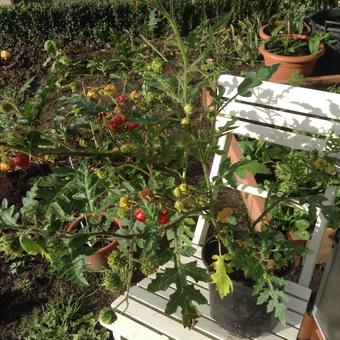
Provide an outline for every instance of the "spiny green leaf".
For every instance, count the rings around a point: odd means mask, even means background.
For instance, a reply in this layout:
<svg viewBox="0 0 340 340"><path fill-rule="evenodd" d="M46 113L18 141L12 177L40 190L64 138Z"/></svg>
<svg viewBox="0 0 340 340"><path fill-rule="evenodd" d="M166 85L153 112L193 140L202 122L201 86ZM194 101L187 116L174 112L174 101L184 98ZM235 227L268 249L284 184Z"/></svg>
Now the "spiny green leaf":
<svg viewBox="0 0 340 340"><path fill-rule="evenodd" d="M24 218L33 220L35 216L35 211L38 205L38 201L36 200L38 191L38 187L36 183L35 183L30 190L26 192L26 196L22 199L23 205L21 209L20 210L21 213Z"/></svg>
<svg viewBox="0 0 340 340"><path fill-rule="evenodd" d="M13 205L9 207L7 199L3 199L3 200L0 207L0 222L6 225L7 226L17 226L17 221L19 217L19 215L18 213L14 213L15 208L14 205Z"/></svg>
<svg viewBox="0 0 340 340"><path fill-rule="evenodd" d="M26 236L27 235L22 234L19 239L21 247L28 253L31 254L35 254L39 253L46 258L46 259L51 260L50 254L48 253L46 249L37 242L33 240Z"/></svg>
<svg viewBox="0 0 340 340"><path fill-rule="evenodd" d="M259 305L265 303L269 298L269 293L268 291L264 291L258 296L257 300L257 304Z"/></svg>
<svg viewBox="0 0 340 340"><path fill-rule="evenodd" d="M296 220L294 225L295 227L296 228L302 230L308 229L310 225L309 221L305 219L300 219Z"/></svg>
<svg viewBox="0 0 340 340"><path fill-rule="evenodd" d="M182 318L182 322L185 326L190 328L196 323L196 319L202 315L191 301L194 301L200 304L207 303L207 302L203 295L191 285L187 283L187 276L192 277L196 282L200 280L207 282L209 281L209 276L206 270L201 268L197 268L197 264L196 261L185 264L181 263L177 258L175 268L167 268L164 273L157 273L155 278L149 285L147 289L152 292L155 292L159 290L166 290L172 283L176 284L176 291L170 297L170 299L166 307L166 313L169 314L174 313L178 307L181 307Z"/></svg>
<svg viewBox="0 0 340 340"><path fill-rule="evenodd" d="M183 246L181 249L181 253L183 256L190 257L194 255L196 251L196 249L194 247L190 246Z"/></svg>
<svg viewBox="0 0 340 340"><path fill-rule="evenodd" d="M193 300L199 304L206 304L207 302L206 298L202 295L200 291L196 289L193 285L188 285L185 280L179 288L178 286L176 290L171 296L170 294L170 299L166 306L165 313L169 315L176 312L177 308L181 307L182 318L182 322L185 327L191 328L195 325L196 321L202 314L192 302Z"/></svg>
<svg viewBox="0 0 340 340"><path fill-rule="evenodd" d="M174 268L168 268L162 273L158 273L156 274L156 278L152 280L152 281L147 288L148 291L152 292L156 292L160 290L166 290L171 284L176 282L177 276L177 270Z"/></svg>
<svg viewBox="0 0 340 340"><path fill-rule="evenodd" d="M216 261L213 262L213 267L215 272L211 275L212 282L216 284L216 287L218 291L221 298L222 299L232 291L233 287L232 281L231 280L227 273L231 270L228 265L225 261L230 259L230 258L227 254L221 255L223 256L215 255L211 258Z"/></svg>
<svg viewBox="0 0 340 340"><path fill-rule="evenodd" d="M252 175L256 175L258 173L265 174L269 174L271 173L269 169L267 167L260 163L256 160L248 160L244 159L232 165L231 171L234 171L235 174L242 178L244 178L246 172L249 171Z"/></svg>
<svg viewBox="0 0 340 340"><path fill-rule="evenodd" d="M197 267L197 260L186 264L182 264L181 262L181 266L179 268L181 275L185 276L189 276L193 278L196 282L201 281L205 282L209 282L210 281L210 277L206 269Z"/></svg>

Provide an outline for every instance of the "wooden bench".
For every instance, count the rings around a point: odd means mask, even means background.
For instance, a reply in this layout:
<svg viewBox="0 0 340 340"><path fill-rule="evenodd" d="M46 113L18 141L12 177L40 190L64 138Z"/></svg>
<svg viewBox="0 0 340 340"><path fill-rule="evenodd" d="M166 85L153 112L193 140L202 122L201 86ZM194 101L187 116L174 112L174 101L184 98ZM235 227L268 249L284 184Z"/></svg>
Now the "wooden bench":
<svg viewBox="0 0 340 340"><path fill-rule="evenodd" d="M331 134L340 135L340 95L267 82L252 90L252 96L246 98L242 97L238 98L228 105L219 116L216 124L217 128L226 124L232 118L237 119L233 133L258 139L301 150L323 150L326 144L325 139ZM203 315L192 330L184 329L180 321L179 312L167 317L164 312L170 294L177 288L173 286L166 291L150 293L146 289L154 274L138 283L128 294L128 305L124 296L121 296L112 303L112 307L117 311L118 319L113 325L103 325L112 330L116 339L138 340L167 339L189 340L212 339L234 340L243 339L220 328L211 317L209 311L209 305L199 307ZM299 284L291 283L285 288L289 298L287 305L287 325L278 324L271 332L264 334L257 338L263 340L296 339L298 332L311 292L309 285L315 264L317 253L320 246L327 223L323 215L319 215L310 244L313 253L306 257ZM263 207L263 201L268 193L256 187L256 183L253 177L248 174L245 179L239 183L238 188L242 193L253 219L257 216ZM203 266L200 254L201 250L200 245L204 242L208 227L203 218L199 218L193 241L197 250L193 258L183 258L183 261L197 260L199 266ZM226 88L225 96L227 100L234 95L238 85L242 82L243 78L223 74L219 79L219 84ZM220 150L228 150L231 143L231 152L229 156L236 162L242 155L232 134L219 139ZM215 155L210 175L211 181L218 172L221 162L226 155ZM327 187L326 196L330 204L335 200L336 187ZM199 282L196 286L209 301L208 288L207 284ZM306 135L306 132L313 134L318 134L318 138ZM170 262L159 271L174 265ZM333 156L340 159L339 153Z"/></svg>

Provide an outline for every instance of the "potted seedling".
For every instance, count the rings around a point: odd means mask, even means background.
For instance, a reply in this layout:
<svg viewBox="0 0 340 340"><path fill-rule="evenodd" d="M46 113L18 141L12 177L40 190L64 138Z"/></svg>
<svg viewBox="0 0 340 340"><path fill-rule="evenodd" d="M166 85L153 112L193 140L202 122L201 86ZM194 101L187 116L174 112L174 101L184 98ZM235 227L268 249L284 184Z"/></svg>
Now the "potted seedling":
<svg viewBox="0 0 340 340"><path fill-rule="evenodd" d="M283 21L278 22L277 26L269 33L265 34L265 26L260 31L264 43L259 48L259 52L264 58L265 65L281 64L278 70L273 76L271 80L276 82L287 83L292 75L311 76L317 61L324 55L326 50L323 41L330 39L330 34L318 32L304 34L303 29L308 7L307 4L301 5L292 0L282 2L285 8Z"/></svg>

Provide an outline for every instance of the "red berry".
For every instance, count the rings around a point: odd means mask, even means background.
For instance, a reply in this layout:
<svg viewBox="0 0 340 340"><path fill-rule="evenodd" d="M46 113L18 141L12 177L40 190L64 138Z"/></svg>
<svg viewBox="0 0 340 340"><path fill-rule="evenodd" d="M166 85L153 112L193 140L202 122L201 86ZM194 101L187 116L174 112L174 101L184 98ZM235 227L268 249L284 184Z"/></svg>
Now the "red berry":
<svg viewBox="0 0 340 340"><path fill-rule="evenodd" d="M123 104L125 101L125 96L123 95L119 95L118 97L118 101Z"/></svg>
<svg viewBox="0 0 340 340"><path fill-rule="evenodd" d="M146 217L142 209L138 208L139 209L136 209L134 216L138 221L144 222L146 219Z"/></svg>
<svg viewBox="0 0 340 340"><path fill-rule="evenodd" d="M158 219L160 224L164 224L163 225L168 223L170 219L170 216L168 212L162 212L162 210L159 214Z"/></svg>
<svg viewBox="0 0 340 340"><path fill-rule="evenodd" d="M127 130L132 130L138 127L140 125L136 123L128 123L127 126Z"/></svg>
<svg viewBox="0 0 340 340"><path fill-rule="evenodd" d="M13 162L14 166L21 167L19 168L24 168L28 166L30 162L29 156L26 154L16 154L13 159Z"/></svg>
<svg viewBox="0 0 340 340"><path fill-rule="evenodd" d="M126 118L125 116L121 114L118 114L114 116L111 121L110 124L107 125L107 128L112 129L110 130L118 131L123 123L125 122Z"/></svg>

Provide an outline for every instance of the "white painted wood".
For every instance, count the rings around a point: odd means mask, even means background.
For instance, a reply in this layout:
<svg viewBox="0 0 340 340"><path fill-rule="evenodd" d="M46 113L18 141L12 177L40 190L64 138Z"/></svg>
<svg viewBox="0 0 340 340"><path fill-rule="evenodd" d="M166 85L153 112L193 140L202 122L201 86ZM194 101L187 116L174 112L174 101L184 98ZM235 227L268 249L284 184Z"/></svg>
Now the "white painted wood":
<svg viewBox="0 0 340 340"><path fill-rule="evenodd" d="M328 136L332 134L340 135L340 124L332 121L323 119L296 114L275 110L271 108L257 107L252 104L248 104L236 102L231 102L225 109L221 111L221 115L222 115L229 119L233 117L255 122L277 126L281 128L297 129L302 131Z"/></svg>
<svg viewBox="0 0 340 340"><path fill-rule="evenodd" d="M264 198L268 198L268 191L265 190L259 187L255 187L250 185L238 183L236 187L236 190L244 192L252 195L257 196ZM309 205L307 204L302 204L304 205L299 204L298 200L293 198L292 198L288 200L282 200L282 204L308 212ZM224 178L223 183L226 187L233 188L232 186L228 184L228 183Z"/></svg>
<svg viewBox="0 0 340 340"><path fill-rule="evenodd" d="M318 138L302 135L298 135L292 132L277 129L252 123L241 121L237 121L234 126L233 133L255 139L262 140L287 147L299 150L310 151L317 150L324 151L326 147L326 141ZM340 153L334 154L334 158L340 159ZM222 121L224 119L227 121L227 118L223 117L223 118L219 117L218 120Z"/></svg>
<svg viewBox="0 0 340 340"><path fill-rule="evenodd" d="M201 246L206 238L209 227L208 223L206 221L202 215L200 215L197 222L195 230L193 239L193 243Z"/></svg>
<svg viewBox="0 0 340 340"><path fill-rule="evenodd" d="M124 303L119 305L122 300L118 299L112 304L112 308L119 304L118 310L136 321L136 322L147 325L148 327L153 329L158 330L168 337L179 340L208 340L212 338L210 338L194 330L190 330L186 328L184 328L182 324L156 311L133 299L128 299L128 306Z"/></svg>
<svg viewBox="0 0 340 340"><path fill-rule="evenodd" d="M229 332L220 328L213 320L201 317L196 324L193 329L205 334L209 339L234 340L244 339L235 336ZM130 295L133 299L151 307L152 308L157 310L161 313L164 313L165 308L168 301L167 299L158 294L153 294L140 287L132 287L130 291ZM171 317L177 320L179 324L183 327L180 323L181 318L181 314L179 310L177 312L171 315ZM169 295L175 292L175 290L168 290ZM201 308L202 306L197 307L202 311Z"/></svg>
<svg viewBox="0 0 340 340"><path fill-rule="evenodd" d="M271 333L265 332L267 333L265 333L260 336L255 338L254 340L282 340L283 338Z"/></svg>
<svg viewBox="0 0 340 340"><path fill-rule="evenodd" d="M303 313L301 313L301 308L305 309L307 305L307 301L305 302L301 302L301 305L298 306L299 311L294 310L294 306L298 305L296 301L289 300L287 307L286 316L287 324L293 327L298 328L300 327L303 317ZM197 289L199 289L201 293L208 301L208 305L199 305L199 309L202 313L204 317L213 320L210 315L209 298L209 292L207 288L204 288L198 285L195 285ZM171 285L170 288L165 291L161 291L156 293L158 295L167 299L169 299L170 295L175 291L176 287L175 285ZM137 284L140 287L146 290L151 281L151 278L148 278Z"/></svg>
<svg viewBox="0 0 340 340"><path fill-rule="evenodd" d="M120 313L116 313L117 315L117 320L112 324L105 324L100 321L101 325L112 331L115 340L120 340L122 336L130 340L139 340L143 339L154 340L170 340L167 336L162 335L148 328L126 316Z"/></svg>
<svg viewBox="0 0 340 340"><path fill-rule="evenodd" d="M220 151L223 151L223 155L216 154L213 160L212 166L209 177L210 181L212 182L214 177L218 176L219 169L221 164L227 155L227 151L229 147L231 140L231 134L225 135L219 138L218 143L218 147ZM197 245L202 245L206 238L209 227L208 223L205 220L203 216L199 216L196 226L194 236L192 242ZM212 195L215 199L217 196L218 192L217 191Z"/></svg>
<svg viewBox="0 0 340 340"><path fill-rule="evenodd" d="M307 304L308 302L297 298L293 296L291 296L287 294L288 296L288 301L285 302L285 305L291 310L299 314L303 315L306 310ZM283 290L287 293L285 289Z"/></svg>
<svg viewBox="0 0 340 340"><path fill-rule="evenodd" d="M310 287L309 286L313 273L317 258L318 253L321 246L326 228L327 228L328 222L324 215L319 211L318 217L314 229L312 237L309 244L309 248L312 252L310 255L306 256L304 263L303 269L299 280L299 284L306 287ZM333 204L336 197L337 187L329 186L325 192L325 196L327 200L324 204L329 205Z"/></svg>
<svg viewBox="0 0 340 340"><path fill-rule="evenodd" d="M293 282L289 281L288 285L284 288L287 293L288 294L296 297L307 302L308 302L311 294L311 290L310 289L300 285Z"/></svg>
<svg viewBox="0 0 340 340"><path fill-rule="evenodd" d="M284 338L284 339L295 340L297 339L298 332L299 332L297 328L285 326L280 323L278 323L271 332Z"/></svg>
<svg viewBox="0 0 340 340"><path fill-rule="evenodd" d="M147 292L147 287L156 274L154 274L139 282L136 287L132 287L129 294L129 304L127 306L122 295L112 304L113 308L117 307L119 316L122 320L119 326L115 324L109 325L109 329L114 330L119 335L129 340L150 339L154 338L144 336L139 338L137 327L140 331L146 328L146 331L156 331L153 335L156 339L167 339L168 337L172 339L185 340L215 339L224 340L240 340L240 338L225 330L219 327L210 316L209 305L203 305L197 306L203 315L198 321L193 330L185 330L180 322L180 310L168 317L164 315L165 306L169 299L176 289L176 285L172 284L167 290L154 293ZM293 296L289 296L287 304L287 325L285 326L278 324L273 331L266 333L256 339L261 340L277 340L281 339L291 340L295 340L305 311L310 290L291 282L287 289L287 293L292 292ZM201 247L195 245L196 251L194 257L181 257L182 263L188 263L196 260L199 267L204 266L200 257L201 253ZM191 277L187 280L195 285L196 289L199 289L209 302L209 297L208 284L200 282L197 284ZM172 261L162 267L161 271L174 266ZM129 333L134 332L134 324L137 323L135 339ZM163 334L163 338L158 338L161 337L160 332ZM299 298L295 297L298 293Z"/></svg>
<svg viewBox="0 0 340 340"><path fill-rule="evenodd" d="M14 4L13 0L0 0L0 6L14 6Z"/></svg>
<svg viewBox="0 0 340 340"><path fill-rule="evenodd" d="M264 81L261 85L253 89L251 97L238 97L241 101L247 102L270 106L270 107L284 109L320 117L338 120L340 119L340 95L338 94L322 91L296 87ZM236 93L237 86L242 82L244 78L230 75L221 75L218 81L219 85L224 86L226 90L224 94L225 97L229 98L233 97Z"/></svg>

